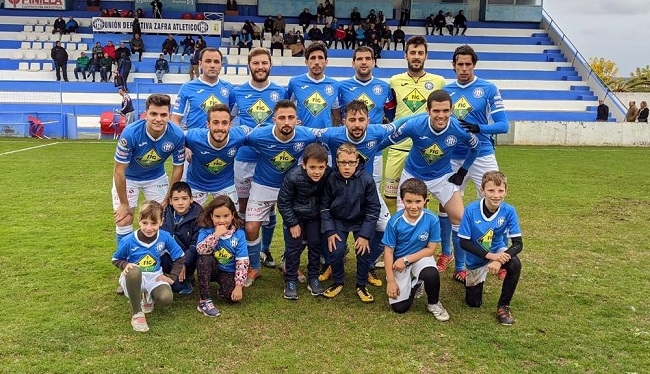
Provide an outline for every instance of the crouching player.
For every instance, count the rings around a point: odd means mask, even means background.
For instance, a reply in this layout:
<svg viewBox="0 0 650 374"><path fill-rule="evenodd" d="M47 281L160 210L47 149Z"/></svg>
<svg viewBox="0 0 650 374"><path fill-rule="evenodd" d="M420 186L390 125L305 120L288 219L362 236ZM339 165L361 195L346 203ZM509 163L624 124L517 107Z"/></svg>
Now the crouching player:
<svg viewBox="0 0 650 374"><path fill-rule="evenodd" d="M517 286L521 270L521 263L517 255L523 250L523 243L516 210L510 205L504 202L507 191L507 181L505 175L498 171L487 171L482 178L481 191L484 198L468 205L464 213L459 230L460 245L467 253L466 263L468 270L465 284L466 292L465 302L471 307L480 307L482 303L483 285L488 273L498 274L500 269L505 269L506 273L497 307L497 319L503 325L510 326L515 322L510 309L510 303ZM512 244L507 247L503 237L506 232Z"/></svg>
<svg viewBox="0 0 650 374"><path fill-rule="evenodd" d="M400 197L404 204L404 208L396 213L389 221L382 241L385 247L384 255L387 284L387 293L392 310L398 313L404 313L411 307L418 289L423 286L427 296L427 309L438 321L447 321L450 317L439 301L440 278L433 255L440 240L440 228L437 216L424 207L427 201L428 188L424 182L414 178L403 181L400 191Z"/></svg>
<svg viewBox="0 0 650 374"><path fill-rule="evenodd" d="M119 242L118 247L112 258L113 264L122 270L119 282L129 300L132 310L131 324L135 331L144 332L149 330L144 313L149 313L153 311L154 303L164 307L171 304L173 300L173 295L170 285L174 283L177 279L182 282L179 278L184 262L184 252L168 232L159 229L162 224L163 214L163 207L155 201L147 201L141 205L139 216L139 229L127 235ZM161 256L163 252L168 252L174 262L173 267L169 276L164 275L161 268Z"/></svg>

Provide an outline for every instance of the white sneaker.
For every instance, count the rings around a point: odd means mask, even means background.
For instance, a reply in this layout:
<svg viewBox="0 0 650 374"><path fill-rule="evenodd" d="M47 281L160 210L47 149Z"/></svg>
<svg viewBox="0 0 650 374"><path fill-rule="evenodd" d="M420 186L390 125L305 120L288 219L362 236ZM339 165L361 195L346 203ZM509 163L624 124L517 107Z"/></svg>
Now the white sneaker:
<svg viewBox="0 0 650 374"><path fill-rule="evenodd" d="M417 299L421 298L424 294L425 293L423 281L419 283L415 286L418 287L415 293L414 298Z"/></svg>
<svg viewBox="0 0 650 374"><path fill-rule="evenodd" d="M427 310L433 314L435 318L439 321L448 321L450 317L440 302L439 302L435 304L428 304L427 306Z"/></svg>
<svg viewBox="0 0 650 374"><path fill-rule="evenodd" d="M145 315L143 312L139 312L132 316L131 322L132 328L133 326L134 331L141 332L146 332L150 330L146 321Z"/></svg>

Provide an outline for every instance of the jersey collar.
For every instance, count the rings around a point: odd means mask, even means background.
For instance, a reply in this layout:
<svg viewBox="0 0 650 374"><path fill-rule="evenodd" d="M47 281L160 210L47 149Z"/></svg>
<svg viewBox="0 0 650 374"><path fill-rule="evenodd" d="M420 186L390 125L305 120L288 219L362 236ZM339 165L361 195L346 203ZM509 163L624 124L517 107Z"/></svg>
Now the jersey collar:
<svg viewBox="0 0 650 374"><path fill-rule="evenodd" d="M479 78L475 75L473 80L470 82L466 84L461 84L457 81L455 81L456 85L461 88L465 88L473 84Z"/></svg>

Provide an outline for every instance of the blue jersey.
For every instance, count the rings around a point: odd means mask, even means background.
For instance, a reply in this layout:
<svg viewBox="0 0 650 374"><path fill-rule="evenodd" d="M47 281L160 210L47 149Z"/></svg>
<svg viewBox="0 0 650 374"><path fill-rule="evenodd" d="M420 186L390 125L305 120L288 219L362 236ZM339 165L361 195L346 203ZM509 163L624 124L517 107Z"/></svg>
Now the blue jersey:
<svg viewBox="0 0 650 374"><path fill-rule="evenodd" d="M305 74L290 78L288 85L288 96L297 103L298 117L301 121L303 126L314 128L323 128L332 127L332 109L339 109L340 105L338 100L339 82L330 77L325 77L317 81Z"/></svg>
<svg viewBox="0 0 650 374"><path fill-rule="evenodd" d="M506 203L502 203L497 211L488 219L483 213L483 199L471 203L465 208L459 229L458 236L461 238L470 240L486 251L486 252L497 253L502 249L507 247L507 243L504 242L504 233L507 233L508 238L517 237L521 237L521 232L517 213L513 206ZM467 252L466 262L468 269L475 269L481 267L489 262L476 256L469 252Z"/></svg>
<svg viewBox="0 0 650 374"><path fill-rule="evenodd" d="M184 252L172 236L171 234L163 230L159 230L156 239L152 242L148 244L144 243L137 239L137 234L139 230L131 233L120 240L117 250L112 256L112 260L122 260L139 265L142 272L156 272L161 270L161 257L163 253L168 253L174 261L184 256Z"/></svg>
<svg viewBox="0 0 650 374"><path fill-rule="evenodd" d="M227 142L222 148L216 148L210 144L209 137L210 139L209 129L205 128L201 129L192 129L187 131L185 144L193 153L192 160L189 164L187 175L187 182L193 190L208 192L215 192L220 191L228 187L234 186L234 170L233 165L236 154L245 142L247 134L252 130L248 126L231 127L228 137Z"/></svg>
<svg viewBox="0 0 650 374"><path fill-rule="evenodd" d="M173 107L172 114L183 116L186 122L186 129L206 127L207 119L207 112L209 108L217 104L223 104L228 105L231 109L234 105L234 95L232 95L234 86L230 83L220 79L214 84L207 83L198 78L182 84Z"/></svg>
<svg viewBox="0 0 650 374"><path fill-rule="evenodd" d="M289 141L282 141L276 138L274 133L275 124L254 128L248 136L247 143L253 147L259 154L259 158L254 171L253 182L263 186L275 188L280 188L284 177L287 171L298 164L299 160L307 145L316 141L316 137L311 130L302 126L296 126L294 136Z"/></svg>
<svg viewBox="0 0 650 374"><path fill-rule="evenodd" d="M230 273L234 273L236 269L235 262L242 260L248 260L248 253L244 229L241 228L236 230L232 235L219 238L218 242L213 251L213 255L217 261L220 270ZM214 228L202 228L199 232L197 243L201 243L208 236L214 234Z"/></svg>
<svg viewBox="0 0 650 374"><path fill-rule="evenodd" d="M508 133L509 125L500 92L496 86L491 82L476 77L473 81L465 85L461 85L456 81L445 86L444 90L450 94L452 99L452 110L455 117L460 120L464 120L470 123L479 125L481 129L480 133L476 134L480 142L479 158L481 157L494 154L494 146L492 140L492 135ZM453 159L464 159L469 151L465 145L460 144L454 151Z"/></svg>
<svg viewBox="0 0 650 374"><path fill-rule="evenodd" d="M370 80L366 82L360 81L355 77L339 82L339 100L343 113L343 118L345 118L345 109L348 103L354 100L359 100L365 103L368 109L369 123L375 124L379 124L383 123L384 113L384 108L390 106L393 101L393 96L392 91L388 83L380 79L374 77Z"/></svg>
<svg viewBox="0 0 650 374"><path fill-rule="evenodd" d="M395 126L392 124L381 125L383 124L373 124L368 126L364 135L361 139L355 140L351 138L346 127L342 126L316 131L318 139L330 152L333 160L335 160L338 147L342 144L348 142L354 144L359 154L365 161L365 171L372 175L373 173L373 161L375 156L381 154L379 146L382 142L395 131Z"/></svg>
<svg viewBox="0 0 650 374"><path fill-rule="evenodd" d="M452 117L445 128L438 132L431 128L429 115L423 115L409 120L398 128L394 134L388 138L387 143L397 144L407 138L413 139L413 145L408 155L404 170L416 178L427 181L436 179L452 172L451 161L454 148L460 143L466 144L471 149L462 167L468 169L477 157L479 142L475 135L467 132L461 127L456 119Z"/></svg>
<svg viewBox="0 0 650 374"><path fill-rule="evenodd" d="M393 249L393 258L398 259L417 252L428 246L428 243L437 243L441 241L440 228L438 217L427 209L423 209L422 214L415 222L410 222L403 217L404 210L399 211L391 217L386 227L382 241L382 244Z"/></svg>
<svg viewBox="0 0 650 374"><path fill-rule="evenodd" d="M234 89L235 106L233 109L233 115L238 117L240 125L244 125L253 128L264 123L272 122L273 110L277 102L287 98L287 89L271 81L267 87L260 89L251 86L249 81ZM251 147L242 147L237 154L236 160L244 162L256 162L258 157L257 153Z"/></svg>
<svg viewBox="0 0 650 374"><path fill-rule="evenodd" d="M146 130L146 120L140 120L125 128L117 144L114 159L117 163L128 164L125 173L127 179L133 181L147 181L157 179L165 174L164 163L171 154L173 165L182 165L185 160L183 130L169 121L162 136L157 139L153 139Z"/></svg>

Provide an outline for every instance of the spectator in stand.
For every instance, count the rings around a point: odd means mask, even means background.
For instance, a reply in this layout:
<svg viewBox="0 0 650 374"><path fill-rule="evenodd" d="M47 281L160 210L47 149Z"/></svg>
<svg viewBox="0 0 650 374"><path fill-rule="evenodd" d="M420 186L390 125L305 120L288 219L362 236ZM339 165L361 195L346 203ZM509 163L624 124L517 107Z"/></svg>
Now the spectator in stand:
<svg viewBox="0 0 650 374"><path fill-rule="evenodd" d="M92 82L95 82L95 74L100 71L100 63L101 53L94 53L92 59L90 59L89 64L88 76L92 76Z"/></svg>
<svg viewBox="0 0 650 374"><path fill-rule="evenodd" d="M266 20L264 22L263 28L264 34L266 33L270 33L272 36L274 33L274 21L272 17L270 16L268 16Z"/></svg>
<svg viewBox="0 0 650 374"><path fill-rule="evenodd" d="M118 9L115 7L113 7L109 12L110 17L120 17L120 13Z"/></svg>
<svg viewBox="0 0 650 374"><path fill-rule="evenodd" d="M109 10L105 8L101 10L99 17L110 17L109 12Z"/></svg>
<svg viewBox="0 0 650 374"><path fill-rule="evenodd" d="M84 82L86 79L86 72L88 71L88 67L90 63L90 59L86 56L85 52L81 52L81 56L76 59L76 66L74 70L75 80L79 81L78 73L81 72Z"/></svg>
<svg viewBox="0 0 650 374"><path fill-rule="evenodd" d="M647 102L645 101L641 101L640 104L640 109L638 115L638 122L643 122L647 123L648 121L649 110L647 106Z"/></svg>
<svg viewBox="0 0 650 374"><path fill-rule="evenodd" d="M273 27L274 31L279 31L283 34L285 34L286 25L286 21L280 13L274 21L274 23Z"/></svg>
<svg viewBox="0 0 650 374"><path fill-rule="evenodd" d="M455 16L454 21L455 31L455 35L458 35L460 27L461 28L463 28L462 34L460 35L465 35L466 29L467 31L467 26L466 24L467 20L465 16L464 15L463 10L459 10L458 14Z"/></svg>
<svg viewBox="0 0 650 374"><path fill-rule="evenodd" d="M338 48L338 44L340 41L342 48L347 48L346 37L346 32L343 27L343 25L338 25L337 29L334 32L334 43L335 49Z"/></svg>
<svg viewBox="0 0 650 374"><path fill-rule="evenodd" d="M116 48L115 53L115 55L119 57L123 55L121 54L127 54L125 55L130 56L131 54L130 50L126 47L124 42L121 42L118 48Z"/></svg>
<svg viewBox="0 0 650 374"><path fill-rule="evenodd" d="M245 20L245 22L242 28L246 30L251 36L252 38L253 34L253 30L251 22L249 20Z"/></svg>
<svg viewBox="0 0 650 374"><path fill-rule="evenodd" d="M299 40L295 43L297 44L292 44L290 50L291 48L292 57L300 57L304 56L305 49L304 47L304 43Z"/></svg>
<svg viewBox="0 0 650 374"><path fill-rule="evenodd" d="M325 8L323 3L319 3L317 7L317 24L320 24L325 22Z"/></svg>
<svg viewBox="0 0 650 374"><path fill-rule="evenodd" d="M326 0L325 3L324 7L325 9L324 14L325 18L324 23L331 23L333 19L335 14L335 10L334 5L329 1L331 0Z"/></svg>
<svg viewBox="0 0 650 374"><path fill-rule="evenodd" d="M310 39L312 42L317 41L321 41L323 38L323 32L318 28L316 24L315 23L309 31L308 35Z"/></svg>
<svg viewBox="0 0 650 374"><path fill-rule="evenodd" d="M597 108L597 114L596 121L608 121L609 119L609 107L605 104L603 99L599 99L599 104Z"/></svg>
<svg viewBox="0 0 650 374"><path fill-rule="evenodd" d="M104 51L103 56L100 60L100 72L101 82L108 82L108 80L112 75L112 68L113 60L108 53L109 52L105 52Z"/></svg>
<svg viewBox="0 0 650 374"><path fill-rule="evenodd" d="M402 50L405 50L405 34L403 30L402 31L401 26L398 25L396 30L393 32L394 48L396 51L397 49L397 44L401 42L402 48Z"/></svg>
<svg viewBox="0 0 650 374"><path fill-rule="evenodd" d="M92 49L92 53L94 54L99 53L101 57L102 54L103 56L103 47L102 47L100 42L96 42L95 46Z"/></svg>
<svg viewBox="0 0 650 374"><path fill-rule="evenodd" d="M445 18L445 26L449 32L449 35L452 36L453 34L454 27L454 23L455 19L451 12L447 12Z"/></svg>
<svg viewBox="0 0 650 374"><path fill-rule="evenodd" d="M353 24L349 24L345 31L346 32L346 36L345 40L346 44L345 43L345 48L348 49L352 48L352 46L354 46L356 38L356 32L354 27Z"/></svg>
<svg viewBox="0 0 650 374"><path fill-rule="evenodd" d="M270 50L272 55L274 49L279 49L281 52L282 57L284 54L284 42L282 34L279 33L281 32L276 31L271 38L271 45Z"/></svg>
<svg viewBox="0 0 650 374"><path fill-rule="evenodd" d="M375 39L379 40L380 36L375 28L375 24L374 23L370 23L369 25L369 29L365 32L365 35L366 39L365 44L368 45L370 44L371 40Z"/></svg>
<svg viewBox="0 0 650 374"><path fill-rule="evenodd" d="M390 50L390 44L392 40L392 30L391 30L389 25L385 24L381 33L381 45L382 49Z"/></svg>
<svg viewBox="0 0 650 374"><path fill-rule="evenodd" d="M136 11L136 17L141 18L145 18L145 15L142 9L140 8L139 7Z"/></svg>
<svg viewBox="0 0 650 374"><path fill-rule="evenodd" d="M195 44L196 44L192 36L193 35L186 35L186 38L182 40L181 45L183 50L182 55L183 57L185 54L192 55L195 49Z"/></svg>
<svg viewBox="0 0 650 374"><path fill-rule="evenodd" d="M246 47L250 51L252 48L253 40L251 34L248 33L247 29L243 28L240 33L238 39L237 43L238 49L238 55L240 54L241 50L242 47Z"/></svg>
<svg viewBox="0 0 650 374"><path fill-rule="evenodd" d="M303 33L307 32L307 29L311 22L312 16L309 9L308 8L304 8L303 12L299 14L298 20L299 18L299 25L302 27Z"/></svg>
<svg viewBox="0 0 650 374"><path fill-rule="evenodd" d="M354 7L350 15L351 21L353 25L359 25L361 22L361 17L360 12L359 12L357 7Z"/></svg>
<svg viewBox="0 0 650 374"><path fill-rule="evenodd" d="M138 61L141 61L143 52L145 51L144 47L144 43L143 40L140 35L140 34L135 33L133 37L130 42L131 52L133 54L138 53Z"/></svg>
<svg viewBox="0 0 650 374"><path fill-rule="evenodd" d="M377 20L377 16L374 9L371 9L369 13L366 18L367 19L369 24L376 24Z"/></svg>
<svg viewBox="0 0 650 374"><path fill-rule="evenodd" d="M442 10L441 9L435 17L434 20L435 31L439 31L439 35L442 36L443 29L445 28L446 22L445 16Z"/></svg>
<svg viewBox="0 0 650 374"><path fill-rule="evenodd" d="M178 46L178 44L174 38L173 35L169 34L166 40L163 42L162 47L162 51L163 55L168 54L169 56L169 61L171 62L173 54L177 52Z"/></svg>
<svg viewBox="0 0 650 374"><path fill-rule="evenodd" d="M162 13L163 3L159 0L154 0L149 4L151 4L153 17L157 19L162 19Z"/></svg>
<svg viewBox="0 0 650 374"><path fill-rule="evenodd" d="M61 81L61 70L63 73L63 77L64 81L68 82L67 73L67 68L68 54L66 50L61 46L61 42L57 41L55 46L51 49L51 57L54 63L56 69L56 73L57 81Z"/></svg>
<svg viewBox="0 0 650 374"><path fill-rule="evenodd" d="M630 101L629 103L629 107L625 119L626 117L626 122L635 122L638 115L639 110L636 106L636 105L635 101Z"/></svg>
<svg viewBox="0 0 650 374"><path fill-rule="evenodd" d="M284 48L286 49L290 49L293 44L296 44L296 38L294 33L293 30L290 30L284 37L284 42L283 40ZM279 31L276 31L276 33L279 33Z"/></svg>
<svg viewBox="0 0 650 374"><path fill-rule="evenodd" d="M229 11L236 11L238 10L237 1L235 0L227 0L226 9Z"/></svg>
<svg viewBox="0 0 650 374"><path fill-rule="evenodd" d="M79 25L75 19L71 16L70 16L68 21L66 22L65 29L65 33L67 34L72 33L76 33L79 27Z"/></svg>
<svg viewBox="0 0 650 374"><path fill-rule="evenodd" d="M400 8L400 17L399 26L403 26L408 24L410 20L410 0L402 0Z"/></svg>
<svg viewBox="0 0 650 374"><path fill-rule="evenodd" d="M135 15L133 20L132 29L132 33L135 37L136 34L141 35L142 35L141 26L139 21L139 17L136 15Z"/></svg>
<svg viewBox="0 0 650 374"><path fill-rule="evenodd" d="M251 25L252 33L251 33L253 40L259 40L261 41L263 39L262 37L261 28L255 22L251 21ZM261 46L261 42L260 42L260 46Z"/></svg>
<svg viewBox="0 0 650 374"><path fill-rule="evenodd" d="M355 39L356 45L353 45L353 49L357 47L357 45L360 46L364 45L364 41L366 40L365 33L365 31L361 25L360 25L356 27L355 34L356 34Z"/></svg>
<svg viewBox="0 0 650 374"><path fill-rule="evenodd" d="M102 50L105 55L108 54L108 57L111 58L112 62L116 62L116 49L112 41L108 41L106 46L103 47L103 50Z"/></svg>
<svg viewBox="0 0 650 374"><path fill-rule="evenodd" d="M123 77L123 86L124 90L128 92L127 80L131 70L132 64L130 58L130 56L125 53L122 53L118 62L118 66L117 73Z"/></svg>
<svg viewBox="0 0 650 374"><path fill-rule="evenodd" d="M382 26L386 24L386 16L382 13L384 12L380 10L377 15L377 17L376 24L378 25L382 25Z"/></svg>
<svg viewBox="0 0 650 374"><path fill-rule="evenodd" d="M191 58L190 61L191 66L189 74L190 74L190 80L192 80L196 77L197 79L200 75L199 64L200 60L200 56L201 50L198 43L196 43L194 48L195 48Z"/></svg>
<svg viewBox="0 0 650 374"><path fill-rule="evenodd" d="M434 34L435 26L435 20L434 22L435 17L432 12L430 15L426 17L425 22L425 29L426 35L432 35ZM431 31L429 31L429 28L431 28Z"/></svg>
<svg viewBox="0 0 650 374"><path fill-rule="evenodd" d="M296 31L295 33L295 37L296 43L300 42L304 47L305 41L305 39L303 35L300 31Z"/></svg>
<svg viewBox="0 0 650 374"><path fill-rule="evenodd" d="M134 14L132 10L127 10L129 11L125 14L124 18L134 18Z"/></svg>
<svg viewBox="0 0 650 374"><path fill-rule="evenodd" d="M200 35L197 37L196 44L199 48L199 50L201 50L207 47L207 45L205 41L201 35Z"/></svg>
<svg viewBox="0 0 650 374"><path fill-rule="evenodd" d="M164 54L160 54L158 60L156 60L155 67L155 72L157 80L158 83L162 83L162 79L164 75L165 74L169 72L169 65L167 61L165 60L165 56Z"/></svg>
<svg viewBox="0 0 650 374"><path fill-rule="evenodd" d="M339 22L337 18L335 16L332 20L331 25L332 29L335 30L338 28L339 24Z"/></svg>
<svg viewBox="0 0 650 374"><path fill-rule="evenodd" d="M230 36L232 46L236 46L239 37L239 33L240 31L234 27L233 28L233 29Z"/></svg>
<svg viewBox="0 0 650 374"><path fill-rule="evenodd" d="M61 15L59 15L59 17L54 21L52 34L58 33L62 34L65 33L65 29L66 23L64 19L63 19Z"/></svg>
<svg viewBox="0 0 650 374"><path fill-rule="evenodd" d="M372 49L374 53L375 63L375 67L378 67L378 61L381 57L381 54L382 48L377 38L372 38L369 45Z"/></svg>

